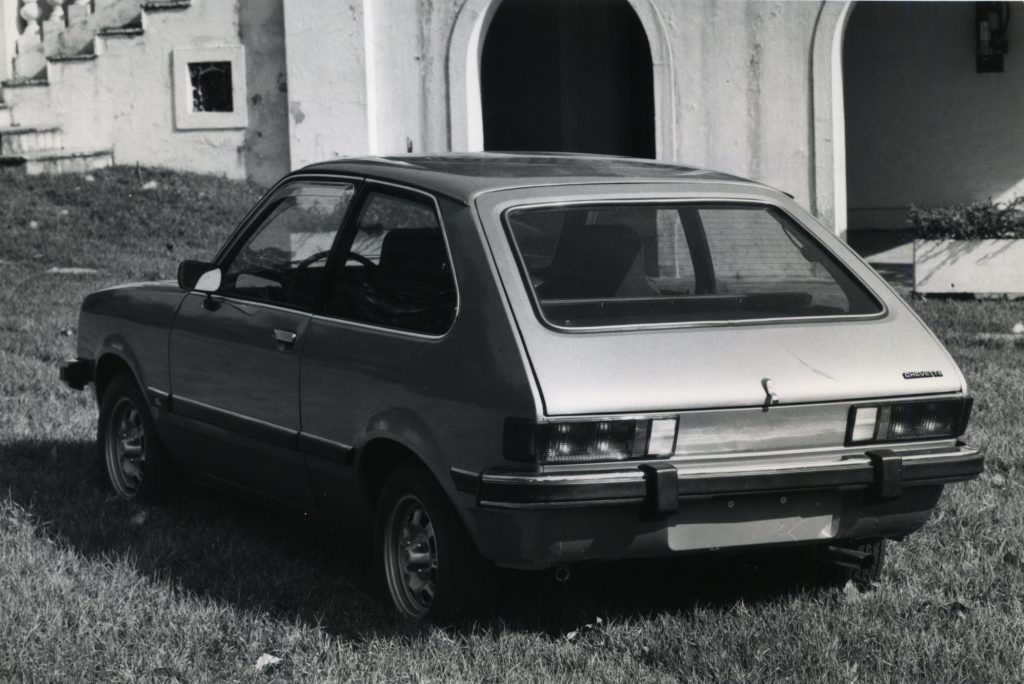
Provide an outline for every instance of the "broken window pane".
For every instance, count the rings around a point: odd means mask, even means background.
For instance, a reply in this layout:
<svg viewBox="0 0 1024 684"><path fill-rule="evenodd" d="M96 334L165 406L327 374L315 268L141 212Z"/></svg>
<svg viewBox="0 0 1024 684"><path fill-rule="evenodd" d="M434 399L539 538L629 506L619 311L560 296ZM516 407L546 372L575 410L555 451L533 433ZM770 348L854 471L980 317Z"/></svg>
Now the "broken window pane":
<svg viewBox="0 0 1024 684"><path fill-rule="evenodd" d="M233 112L233 106L231 61L219 61L217 62L195 62L188 65L192 90L193 112Z"/></svg>

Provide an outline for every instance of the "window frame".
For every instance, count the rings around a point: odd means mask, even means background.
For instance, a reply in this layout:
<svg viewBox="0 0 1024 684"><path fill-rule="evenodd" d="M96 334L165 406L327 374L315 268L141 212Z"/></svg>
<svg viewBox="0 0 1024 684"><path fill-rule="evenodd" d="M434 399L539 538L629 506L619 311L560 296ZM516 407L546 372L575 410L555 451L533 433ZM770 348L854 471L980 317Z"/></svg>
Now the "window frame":
<svg viewBox="0 0 1024 684"><path fill-rule="evenodd" d="M767 199L739 198L718 198L682 199L669 197L635 199L615 198L530 203L526 202L504 208L500 214L501 229L512 254L521 286L525 289L535 316L544 327L559 333L580 334L687 328L730 327L736 326L844 322L855 322L885 318L891 313L883 299L834 251L821 240L801 221L782 206ZM879 311L873 313L753 318L730 320L715 319L656 323L631 323L608 325L564 326L551 322L545 314L531 280L524 256L513 234L509 218L516 212L525 210L621 207L626 205L635 206L651 205L660 206L705 205L745 205L764 208L777 212L791 222L804 238L812 242L835 262L836 266L878 306Z"/></svg>
<svg viewBox="0 0 1024 684"><path fill-rule="evenodd" d="M329 274L328 270L353 209L360 197L363 179L353 177L331 176L299 176L286 178L271 189L253 208L217 254L213 262L223 274L227 272L227 268L254 236L266 223L280 203L291 197L300 196L301 190L318 184L336 186L351 185L353 189L352 197L335 232L327 262L324 267L323 278L313 306L308 307L286 302L272 302L232 292L219 291L211 294L227 299L306 313L314 313L320 309L323 287Z"/></svg>
<svg viewBox="0 0 1024 684"><path fill-rule="evenodd" d="M245 64L245 49L243 45L226 45L209 47L179 47L172 50L172 60L175 128L179 130L245 129L248 125L248 100ZM232 112L197 112L192 109L192 85L189 67L192 63L227 62L231 65Z"/></svg>
<svg viewBox="0 0 1024 684"><path fill-rule="evenodd" d="M454 262L443 211L436 195L430 192L414 187L373 178L366 178L358 190L333 247L331 255L325 267L324 278L313 319L334 322L370 331L407 336L424 340L439 341L450 335L458 320L462 305L462 300L457 271ZM442 237L455 291L455 306L450 325L443 333L433 334L380 324L362 321L337 314L324 313L324 292L337 270L344 267L358 231L358 218L369 196L376 191L421 201L425 198L434 210Z"/></svg>

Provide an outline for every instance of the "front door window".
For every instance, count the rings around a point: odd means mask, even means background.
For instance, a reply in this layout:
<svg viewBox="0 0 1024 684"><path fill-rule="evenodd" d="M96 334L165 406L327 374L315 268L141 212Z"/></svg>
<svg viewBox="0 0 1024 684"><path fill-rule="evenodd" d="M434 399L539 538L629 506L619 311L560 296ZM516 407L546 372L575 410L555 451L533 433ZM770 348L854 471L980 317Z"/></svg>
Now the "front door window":
<svg viewBox="0 0 1024 684"><path fill-rule="evenodd" d="M221 294L307 309L314 307L327 259L347 208L354 193L354 185L347 184L309 184L286 190L285 196L272 206L262 223L235 254L225 268Z"/></svg>

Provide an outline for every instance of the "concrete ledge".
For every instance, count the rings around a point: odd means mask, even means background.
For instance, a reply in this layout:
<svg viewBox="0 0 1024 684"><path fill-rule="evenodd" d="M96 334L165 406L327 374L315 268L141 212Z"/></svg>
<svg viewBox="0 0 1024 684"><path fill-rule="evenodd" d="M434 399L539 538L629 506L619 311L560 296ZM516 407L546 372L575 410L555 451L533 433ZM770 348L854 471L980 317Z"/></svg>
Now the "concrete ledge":
<svg viewBox="0 0 1024 684"><path fill-rule="evenodd" d="M1024 269L1020 268L1024 261L1024 239L990 239L986 240L914 240L914 289L916 293L929 294L1024 295Z"/></svg>
<svg viewBox="0 0 1024 684"><path fill-rule="evenodd" d="M60 125L42 125L16 126L0 126L0 137L7 135L20 135L47 132L60 131Z"/></svg>
<svg viewBox="0 0 1024 684"><path fill-rule="evenodd" d="M120 37L133 37L143 35L145 32L141 26L127 26L129 27L109 28L100 29L97 33L98 36L109 38Z"/></svg>
<svg viewBox="0 0 1024 684"><path fill-rule="evenodd" d="M91 61L96 59L97 55L93 53L88 54L64 55L53 55L46 58L51 62L78 62Z"/></svg>
<svg viewBox="0 0 1024 684"><path fill-rule="evenodd" d="M55 159L69 159L90 158L106 156L110 156L113 154L111 149L92 150L88 149L58 149L56 150L46 150L28 153L21 155L26 161L43 161Z"/></svg>
<svg viewBox="0 0 1024 684"><path fill-rule="evenodd" d="M0 167L7 167L17 172L22 172L28 175L74 173L81 173L113 166L113 150L91 150L57 149L0 156Z"/></svg>
<svg viewBox="0 0 1024 684"><path fill-rule="evenodd" d="M141 8L147 12L153 12L179 10L187 9L192 6L191 0L149 0L141 3Z"/></svg>
<svg viewBox="0 0 1024 684"><path fill-rule="evenodd" d="M0 82L0 86L7 88L32 87L41 86L49 86L49 80L45 78L21 78L17 79L11 79Z"/></svg>

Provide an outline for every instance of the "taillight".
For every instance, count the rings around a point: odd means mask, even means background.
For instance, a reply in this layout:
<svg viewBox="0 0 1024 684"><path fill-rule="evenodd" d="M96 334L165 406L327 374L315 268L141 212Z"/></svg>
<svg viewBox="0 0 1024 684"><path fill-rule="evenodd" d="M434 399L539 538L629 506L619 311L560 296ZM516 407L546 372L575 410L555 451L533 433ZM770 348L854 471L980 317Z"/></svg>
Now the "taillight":
<svg viewBox="0 0 1024 684"><path fill-rule="evenodd" d="M676 436L677 418L646 420L603 420L542 423L511 419L505 422L504 457L510 460L544 464L564 464L627 460L632 459L669 456L674 452Z"/></svg>
<svg viewBox="0 0 1024 684"><path fill-rule="evenodd" d="M973 399L966 397L949 399L921 400L857 406L851 407L845 442L850 445L857 444L955 438L965 433Z"/></svg>

